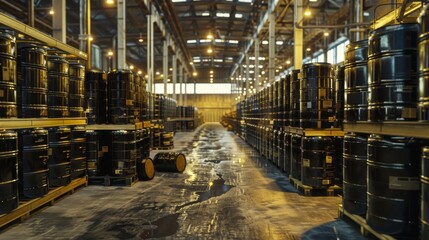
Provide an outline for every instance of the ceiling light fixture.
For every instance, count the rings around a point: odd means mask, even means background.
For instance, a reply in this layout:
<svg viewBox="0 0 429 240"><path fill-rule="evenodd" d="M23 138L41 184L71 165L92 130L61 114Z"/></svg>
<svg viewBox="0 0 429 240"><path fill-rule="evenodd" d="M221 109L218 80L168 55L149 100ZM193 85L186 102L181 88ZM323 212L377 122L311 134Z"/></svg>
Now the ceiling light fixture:
<svg viewBox="0 0 429 240"><path fill-rule="evenodd" d="M329 32L324 32L324 36L326 37L329 36Z"/></svg>
<svg viewBox="0 0 429 240"><path fill-rule="evenodd" d="M210 47L207 51L207 53L211 54L212 52L213 54L213 51Z"/></svg>
<svg viewBox="0 0 429 240"><path fill-rule="evenodd" d="M113 56L113 51L111 50L108 51L108 56Z"/></svg>
<svg viewBox="0 0 429 240"><path fill-rule="evenodd" d="M133 64L132 66L131 64L129 68L131 69L129 70L131 70L135 69L134 68Z"/></svg>
<svg viewBox="0 0 429 240"><path fill-rule="evenodd" d="M54 10L52 9L50 9L49 13L50 15L54 15Z"/></svg>
<svg viewBox="0 0 429 240"><path fill-rule="evenodd" d="M213 35L212 34L208 34L207 37L207 39L213 39Z"/></svg>
<svg viewBox="0 0 429 240"><path fill-rule="evenodd" d="M311 51L311 48L306 48L306 51L309 52Z"/></svg>
<svg viewBox="0 0 429 240"><path fill-rule="evenodd" d="M106 0L106 3L109 4L114 4L114 1L112 0Z"/></svg>
<svg viewBox="0 0 429 240"><path fill-rule="evenodd" d="M141 33L140 34L138 41L141 43L144 41Z"/></svg>
<svg viewBox="0 0 429 240"><path fill-rule="evenodd" d="M193 76L197 76L198 75L197 72L193 72Z"/></svg>
<svg viewBox="0 0 429 240"><path fill-rule="evenodd" d="M306 9L304 13L304 15L308 17L311 16L312 13L311 12L309 9Z"/></svg>
<svg viewBox="0 0 429 240"><path fill-rule="evenodd" d="M291 62L292 61L288 60L287 59L286 64L290 65L288 64L291 64Z"/></svg>

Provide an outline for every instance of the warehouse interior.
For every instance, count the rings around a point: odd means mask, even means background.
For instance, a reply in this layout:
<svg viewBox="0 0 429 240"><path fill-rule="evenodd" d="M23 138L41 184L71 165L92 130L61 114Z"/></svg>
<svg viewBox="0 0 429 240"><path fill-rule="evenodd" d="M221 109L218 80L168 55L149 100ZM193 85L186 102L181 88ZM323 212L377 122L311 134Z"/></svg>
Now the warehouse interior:
<svg viewBox="0 0 429 240"><path fill-rule="evenodd" d="M0 0L0 213L0 239L348 239L429 239L429 0L66 0Z"/></svg>

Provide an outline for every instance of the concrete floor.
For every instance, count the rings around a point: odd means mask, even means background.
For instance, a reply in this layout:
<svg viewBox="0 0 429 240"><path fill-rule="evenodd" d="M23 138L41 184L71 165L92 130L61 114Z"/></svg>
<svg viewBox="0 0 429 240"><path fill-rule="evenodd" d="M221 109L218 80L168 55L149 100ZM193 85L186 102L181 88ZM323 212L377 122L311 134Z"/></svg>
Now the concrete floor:
<svg viewBox="0 0 429 240"><path fill-rule="evenodd" d="M363 239L356 229L341 219L337 219L338 213L338 205L341 201L341 197L308 197L300 195L289 182L284 174L260 156L241 139L232 133L225 131L219 123L204 124L194 132L177 133L175 137L175 150L184 152L187 157L188 165L184 173L158 173L152 181L136 183L133 187L115 187L89 186L61 199L53 205L35 213L27 220L22 223L13 225L0 231L0 239L180 239L321 239L325 240L352 239ZM151 152L152 157L157 152Z"/></svg>

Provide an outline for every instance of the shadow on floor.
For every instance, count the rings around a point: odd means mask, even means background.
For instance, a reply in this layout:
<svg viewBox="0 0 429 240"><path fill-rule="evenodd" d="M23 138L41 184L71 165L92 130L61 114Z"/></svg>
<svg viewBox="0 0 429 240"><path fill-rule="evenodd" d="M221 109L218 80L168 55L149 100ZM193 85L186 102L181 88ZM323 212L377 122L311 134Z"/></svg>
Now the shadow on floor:
<svg viewBox="0 0 429 240"><path fill-rule="evenodd" d="M358 228L351 225L346 221L342 219L337 219L337 220L320 225L305 232L302 236L301 240L321 240L319 239L328 240L362 240L369 239L360 235Z"/></svg>

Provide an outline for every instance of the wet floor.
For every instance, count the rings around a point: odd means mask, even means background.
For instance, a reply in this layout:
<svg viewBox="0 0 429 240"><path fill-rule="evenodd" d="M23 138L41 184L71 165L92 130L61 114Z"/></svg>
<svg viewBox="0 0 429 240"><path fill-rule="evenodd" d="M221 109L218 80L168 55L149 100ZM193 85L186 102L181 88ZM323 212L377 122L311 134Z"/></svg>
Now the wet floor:
<svg viewBox="0 0 429 240"><path fill-rule="evenodd" d="M193 132L177 133L175 137L175 151L182 151L187 157L188 165L184 173L158 173L152 181L136 183L133 187L115 187L89 186L61 199L53 205L37 212L24 222L4 229L0 233L0 239L161 239L332 239L363 239L355 228L338 218L338 205L341 201L341 197L308 197L300 195L289 182L285 175L246 144L243 140L216 123L209 123L202 126ZM157 152L151 152L153 157Z"/></svg>

